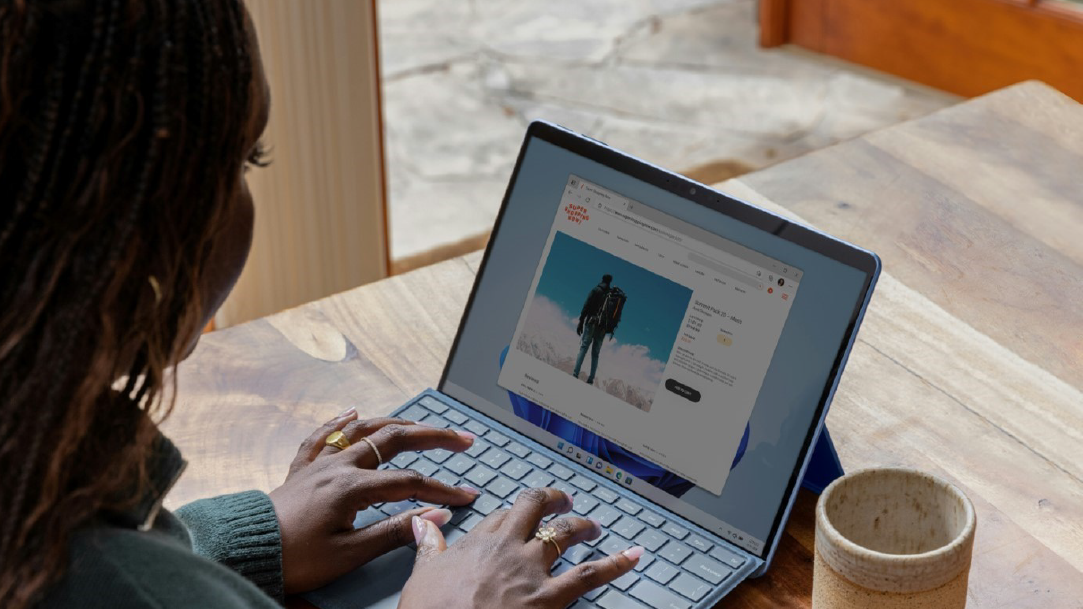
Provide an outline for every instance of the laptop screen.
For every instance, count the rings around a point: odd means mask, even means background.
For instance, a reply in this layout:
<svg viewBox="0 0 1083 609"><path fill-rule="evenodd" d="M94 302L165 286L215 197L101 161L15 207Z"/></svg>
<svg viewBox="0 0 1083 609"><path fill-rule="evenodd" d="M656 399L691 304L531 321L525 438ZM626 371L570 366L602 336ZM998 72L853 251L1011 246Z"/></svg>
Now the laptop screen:
<svg viewBox="0 0 1083 609"><path fill-rule="evenodd" d="M775 530L835 363L868 282L867 273L535 136L528 139L441 387L445 393L507 424L645 498L678 513L762 557Z"/></svg>

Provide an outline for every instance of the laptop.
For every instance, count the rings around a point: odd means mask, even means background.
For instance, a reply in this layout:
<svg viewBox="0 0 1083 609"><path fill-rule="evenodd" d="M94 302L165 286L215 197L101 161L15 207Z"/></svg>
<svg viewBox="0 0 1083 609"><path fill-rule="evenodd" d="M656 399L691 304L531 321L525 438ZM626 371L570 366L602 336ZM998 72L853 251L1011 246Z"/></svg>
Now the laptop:
<svg viewBox="0 0 1083 609"><path fill-rule="evenodd" d="M438 450L401 454L382 467L411 468L450 484L469 484L483 491L474 504L456 509L443 533L452 545L494 510L509 506L524 488L552 486L574 495L574 514L599 520L604 530L600 539L566 548L553 573L639 544L647 550L634 571L576 601L575 609L687 609L712 607L745 579L761 575L769 568L881 267L874 254L773 214L551 123L530 124L440 383L394 411L397 417L472 431L479 437L465 454ZM391 609L412 569L415 550L402 547L305 597L322 609L366 606ZM375 506L357 514L356 528L417 506L409 501Z"/></svg>

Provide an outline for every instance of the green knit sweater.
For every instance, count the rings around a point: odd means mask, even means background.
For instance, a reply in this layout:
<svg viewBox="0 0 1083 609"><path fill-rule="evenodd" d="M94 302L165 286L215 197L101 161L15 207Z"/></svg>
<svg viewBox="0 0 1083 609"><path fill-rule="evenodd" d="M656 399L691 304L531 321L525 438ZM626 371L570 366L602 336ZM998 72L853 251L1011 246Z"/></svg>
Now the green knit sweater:
<svg viewBox="0 0 1083 609"><path fill-rule="evenodd" d="M92 609L181 608L231 609L236 608L278 608L282 600L281 540L276 515L268 495L256 490L197 501L180 508L175 514L159 509L163 499L186 465L172 442L161 436L152 455L151 485L136 509L120 514L103 514L75 533L70 545L70 562L61 583L51 589L37 606Z"/></svg>

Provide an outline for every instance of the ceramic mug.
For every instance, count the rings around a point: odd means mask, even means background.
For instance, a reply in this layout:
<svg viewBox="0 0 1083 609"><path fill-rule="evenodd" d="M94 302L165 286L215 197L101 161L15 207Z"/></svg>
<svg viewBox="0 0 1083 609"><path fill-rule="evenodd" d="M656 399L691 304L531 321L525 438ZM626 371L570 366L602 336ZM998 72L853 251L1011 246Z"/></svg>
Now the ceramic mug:
<svg viewBox="0 0 1083 609"><path fill-rule="evenodd" d="M976 523L975 511L971 502L959 489L944 480L916 470L900 468L860 470L836 480L822 494L816 507L816 522L813 603L813 609L932 609L962 609L966 606L967 587Z"/></svg>

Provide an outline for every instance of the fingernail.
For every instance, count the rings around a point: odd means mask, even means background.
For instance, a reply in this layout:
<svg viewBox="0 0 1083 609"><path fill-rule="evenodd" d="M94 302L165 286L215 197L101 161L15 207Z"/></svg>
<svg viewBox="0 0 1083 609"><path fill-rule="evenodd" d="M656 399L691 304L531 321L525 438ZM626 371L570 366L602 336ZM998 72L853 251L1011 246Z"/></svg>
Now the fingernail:
<svg viewBox="0 0 1083 609"><path fill-rule="evenodd" d="M437 426L432 424L421 421L418 421L414 423L416 425L428 427L432 428Z"/></svg>
<svg viewBox="0 0 1083 609"><path fill-rule="evenodd" d="M567 511L571 511L574 501L574 499L572 495L564 491L562 491L564 494L567 500Z"/></svg>
<svg viewBox="0 0 1083 609"><path fill-rule="evenodd" d="M478 437L473 433L468 431L462 430L455 430L458 435L464 438L468 439L472 441Z"/></svg>
<svg viewBox="0 0 1083 609"><path fill-rule="evenodd" d="M480 495L480 491L472 486L468 485L461 485L460 488L472 494L476 495Z"/></svg>
<svg viewBox="0 0 1083 609"><path fill-rule="evenodd" d="M644 548L640 546L635 546L630 548L623 551L622 554L628 558L634 561L638 560L644 553Z"/></svg>
<svg viewBox="0 0 1083 609"><path fill-rule="evenodd" d="M441 527L447 524L450 520L452 516L451 511L445 508L440 508L425 513L419 516L422 520L426 520L433 523L438 527Z"/></svg>
<svg viewBox="0 0 1083 609"><path fill-rule="evenodd" d="M351 407L345 411L340 414L338 418L342 418L350 415L356 413L356 409L355 407Z"/></svg>
<svg viewBox="0 0 1083 609"><path fill-rule="evenodd" d="M427 527L426 523L418 516L414 516L412 519L412 528L416 544L421 544L425 534Z"/></svg>

